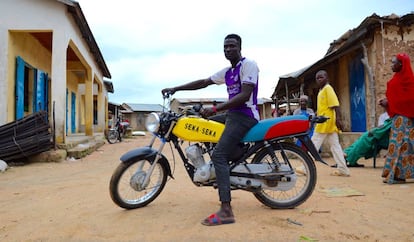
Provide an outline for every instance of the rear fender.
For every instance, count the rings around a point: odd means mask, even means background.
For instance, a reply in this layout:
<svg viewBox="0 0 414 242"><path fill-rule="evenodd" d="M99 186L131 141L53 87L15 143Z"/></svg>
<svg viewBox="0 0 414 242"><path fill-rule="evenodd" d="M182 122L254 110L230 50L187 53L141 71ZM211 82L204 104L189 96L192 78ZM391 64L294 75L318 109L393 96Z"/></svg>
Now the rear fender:
<svg viewBox="0 0 414 242"><path fill-rule="evenodd" d="M310 153L315 160L319 161L324 164L327 165L328 165L321 157L318 151L314 145L310 137L306 134L306 135L297 136L295 137L301 141L301 142L305 147Z"/></svg>
<svg viewBox="0 0 414 242"><path fill-rule="evenodd" d="M126 163L134 162L138 160L146 159L153 163L155 159L157 154L157 150L154 149L149 147L142 147L135 149L131 150L124 154L120 157L121 162ZM161 157L158 161L159 163L165 167L166 167L168 175L172 178L173 178L171 171L171 168L168 161L165 156L161 153Z"/></svg>

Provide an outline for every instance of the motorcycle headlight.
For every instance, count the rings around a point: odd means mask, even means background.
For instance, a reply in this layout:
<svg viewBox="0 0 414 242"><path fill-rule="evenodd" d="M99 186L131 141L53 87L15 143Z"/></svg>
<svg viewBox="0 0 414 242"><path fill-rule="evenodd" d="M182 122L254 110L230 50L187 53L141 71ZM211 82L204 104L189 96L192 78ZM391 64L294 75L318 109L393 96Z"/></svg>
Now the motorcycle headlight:
<svg viewBox="0 0 414 242"><path fill-rule="evenodd" d="M158 114L153 112L148 115L146 119L145 124L147 131L151 132L155 132L159 130L158 129L160 125L160 119Z"/></svg>

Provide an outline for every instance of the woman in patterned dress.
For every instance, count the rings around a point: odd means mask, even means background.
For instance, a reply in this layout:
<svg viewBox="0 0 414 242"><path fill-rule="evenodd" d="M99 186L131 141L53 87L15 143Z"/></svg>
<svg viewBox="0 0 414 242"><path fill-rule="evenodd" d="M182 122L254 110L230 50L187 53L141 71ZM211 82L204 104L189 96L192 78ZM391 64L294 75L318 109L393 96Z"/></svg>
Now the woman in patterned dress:
<svg viewBox="0 0 414 242"><path fill-rule="evenodd" d="M414 178L414 77L409 56L404 52L393 57L391 66L394 73L393 77L387 82L386 98L379 101L380 105L386 108L389 115L392 119L392 124L390 132L390 136L387 156L382 174L384 178L384 183L393 184L406 182L406 179Z"/></svg>

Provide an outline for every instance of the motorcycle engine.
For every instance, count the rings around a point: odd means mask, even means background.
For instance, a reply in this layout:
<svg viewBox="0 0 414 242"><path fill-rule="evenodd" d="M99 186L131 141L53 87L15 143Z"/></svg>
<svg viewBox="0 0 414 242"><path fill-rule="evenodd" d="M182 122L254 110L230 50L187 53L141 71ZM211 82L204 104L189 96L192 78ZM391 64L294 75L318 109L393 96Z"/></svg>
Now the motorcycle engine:
<svg viewBox="0 0 414 242"><path fill-rule="evenodd" d="M215 178L215 171L214 166L211 161L210 162L206 164L199 168L197 168L194 174L193 181L198 182L205 182L211 179Z"/></svg>
<svg viewBox="0 0 414 242"><path fill-rule="evenodd" d="M199 168L205 165L202 149L198 144L194 144L187 147L185 151L188 158L191 161L195 168Z"/></svg>
<svg viewBox="0 0 414 242"><path fill-rule="evenodd" d="M210 162L206 164L204 159L202 147L198 144L188 146L185 151L188 158L195 168L193 179L194 182L205 182L212 178L215 178L215 174L214 167L211 161Z"/></svg>

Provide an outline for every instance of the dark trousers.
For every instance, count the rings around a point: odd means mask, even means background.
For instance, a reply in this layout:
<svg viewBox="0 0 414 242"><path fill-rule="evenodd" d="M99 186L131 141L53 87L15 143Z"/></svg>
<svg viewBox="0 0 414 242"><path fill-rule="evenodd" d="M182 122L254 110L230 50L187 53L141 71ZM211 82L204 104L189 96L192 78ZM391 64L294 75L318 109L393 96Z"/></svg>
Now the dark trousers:
<svg viewBox="0 0 414 242"><path fill-rule="evenodd" d="M212 157L212 161L214 165L215 170L219 196L221 202L231 202L230 176L230 172L228 160L232 152L236 149L239 142L252 127L257 123L256 119L249 117L244 114L237 112L228 112L225 117L225 128L221 137L213 153ZM223 120L224 116L219 116L211 117L211 119L219 122Z"/></svg>

